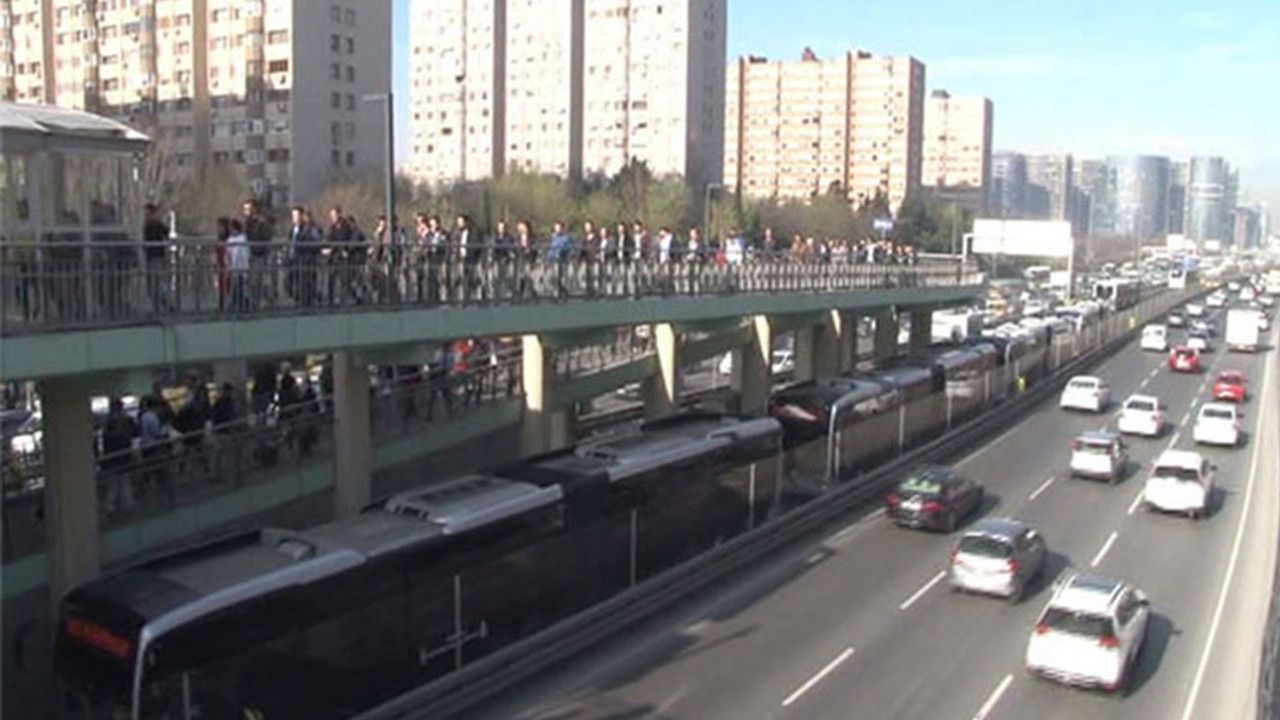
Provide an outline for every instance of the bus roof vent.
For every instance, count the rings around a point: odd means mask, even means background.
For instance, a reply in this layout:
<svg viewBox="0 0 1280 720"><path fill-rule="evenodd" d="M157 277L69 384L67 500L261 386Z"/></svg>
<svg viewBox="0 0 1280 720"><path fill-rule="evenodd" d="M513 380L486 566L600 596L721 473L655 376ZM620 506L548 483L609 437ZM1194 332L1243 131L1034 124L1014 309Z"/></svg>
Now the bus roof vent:
<svg viewBox="0 0 1280 720"><path fill-rule="evenodd" d="M276 529L264 529L261 534L260 539L262 544L288 557L295 562L311 559L317 555L317 548L315 544L301 535L291 531Z"/></svg>

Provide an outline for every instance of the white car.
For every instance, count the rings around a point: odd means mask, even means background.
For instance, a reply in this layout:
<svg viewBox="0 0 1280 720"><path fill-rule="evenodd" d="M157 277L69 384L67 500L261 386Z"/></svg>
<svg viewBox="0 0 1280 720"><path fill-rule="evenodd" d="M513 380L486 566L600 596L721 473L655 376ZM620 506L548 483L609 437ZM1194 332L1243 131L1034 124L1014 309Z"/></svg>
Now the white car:
<svg viewBox="0 0 1280 720"><path fill-rule="evenodd" d="M1040 615L1027 646L1025 664L1028 672L1063 683L1114 691L1125 689L1146 637L1150 616L1149 602L1142 592L1122 581L1093 576L1073 575L1062 582Z"/></svg>
<svg viewBox="0 0 1280 720"><path fill-rule="evenodd" d="M1216 293L1209 295L1206 299L1206 303L1209 308L1222 308L1226 306L1227 298L1225 294Z"/></svg>
<svg viewBox="0 0 1280 720"><path fill-rule="evenodd" d="M1208 353L1211 349L1211 344L1208 336L1201 332L1192 331L1188 336L1186 343L1186 347L1196 350L1203 354Z"/></svg>
<svg viewBox="0 0 1280 720"><path fill-rule="evenodd" d="M1239 292L1241 288L1241 282L1233 280L1228 282L1227 287L1230 292Z"/></svg>
<svg viewBox="0 0 1280 720"><path fill-rule="evenodd" d="M1268 308L1273 307L1275 303L1275 299L1271 296L1267 294L1261 294L1257 296L1257 301L1263 306Z"/></svg>
<svg viewBox="0 0 1280 720"><path fill-rule="evenodd" d="M1123 476L1128 460L1126 447L1120 435L1107 431L1090 431L1082 434L1073 440L1069 466L1070 476L1102 479L1114 484Z"/></svg>
<svg viewBox="0 0 1280 720"><path fill-rule="evenodd" d="M1241 433L1239 411L1235 404L1212 402L1202 406L1196 419L1193 431L1193 439L1198 444L1209 444L1235 447L1239 442Z"/></svg>
<svg viewBox="0 0 1280 720"><path fill-rule="evenodd" d="M1186 514L1194 520L1205 516L1213 491L1212 467L1199 452L1182 450L1166 450L1156 460L1151 474L1144 487L1143 502L1149 510Z"/></svg>
<svg viewBox="0 0 1280 720"><path fill-rule="evenodd" d="M1076 376L1069 380L1060 398L1060 407L1064 409L1073 409L1084 410L1096 413L1100 413L1108 406L1110 398L1108 384L1100 378L1092 376Z"/></svg>
<svg viewBox="0 0 1280 720"><path fill-rule="evenodd" d="M1166 326L1162 324L1152 324L1144 327L1142 333L1140 343L1140 348L1144 351L1154 351L1163 353L1168 351L1168 331Z"/></svg>
<svg viewBox="0 0 1280 720"><path fill-rule="evenodd" d="M1205 314L1205 309L1204 305L1196 303L1188 303L1185 307L1186 313L1188 317L1203 317Z"/></svg>
<svg viewBox="0 0 1280 720"><path fill-rule="evenodd" d="M1153 396L1136 394L1130 397L1123 404L1117 427L1120 433L1153 437L1158 437L1164 429L1164 418L1159 399Z"/></svg>
<svg viewBox="0 0 1280 720"><path fill-rule="evenodd" d="M1256 293L1254 289L1251 285L1244 285L1239 292L1239 299L1246 302L1254 300L1256 297Z"/></svg>

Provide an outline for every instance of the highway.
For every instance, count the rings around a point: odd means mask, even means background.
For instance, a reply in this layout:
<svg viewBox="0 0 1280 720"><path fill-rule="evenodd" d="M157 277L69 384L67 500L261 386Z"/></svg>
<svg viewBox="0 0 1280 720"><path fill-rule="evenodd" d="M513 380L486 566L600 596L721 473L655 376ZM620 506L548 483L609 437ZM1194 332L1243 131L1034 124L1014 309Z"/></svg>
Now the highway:
<svg viewBox="0 0 1280 720"><path fill-rule="evenodd" d="M950 593L943 577L952 538L893 527L876 511L761 562L751 570L702 594L471 713L468 718L537 720L742 720L747 718L943 720L1114 719L1231 720L1253 717L1259 649L1268 605L1280 510L1276 446L1280 447L1274 353L1225 354L1218 337L1201 376L1172 375L1161 353L1141 353L1133 343L1094 370L1112 384L1112 408L1104 415L1065 413L1052 400L956 464L988 488L987 513L1021 517L1043 531L1053 555L1041 580L1021 603ZM1027 638L1057 576L1068 566L1132 581L1152 599L1153 619L1130 693L1118 696L1061 687L1025 674L1022 664ZM1152 459L1166 447L1191 448L1191 422L1217 371L1239 369L1249 377L1251 396L1244 408L1248 439L1240 449L1201 449L1216 464L1217 502L1209 518L1199 522L1147 512L1136 503ZM1117 486L1066 477L1070 441L1079 431L1114 425L1120 402L1136 391L1156 395L1167 404L1168 431L1159 439L1130 438L1131 473Z"/></svg>

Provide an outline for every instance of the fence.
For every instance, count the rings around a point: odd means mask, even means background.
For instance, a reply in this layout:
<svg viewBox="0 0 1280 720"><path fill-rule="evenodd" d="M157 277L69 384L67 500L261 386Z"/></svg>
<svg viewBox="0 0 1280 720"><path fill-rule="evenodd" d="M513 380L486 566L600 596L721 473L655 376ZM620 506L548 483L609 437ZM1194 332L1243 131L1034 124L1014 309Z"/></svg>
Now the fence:
<svg viewBox="0 0 1280 720"><path fill-rule="evenodd" d="M470 248L467 257L436 258L413 254L354 260L325 249L300 253L278 243L240 252L210 240L184 240L166 249L147 248L147 256L137 243L82 243L0 244L0 334L30 333L165 321L189 321L356 309L525 304L555 301L673 296L831 292L898 287L939 287L978 283L981 276L951 261L932 261L918 266L865 264L854 261L799 261L787 256L757 254L741 264L714 260L663 262L653 258L626 260L579 259L552 261L485 247Z"/></svg>

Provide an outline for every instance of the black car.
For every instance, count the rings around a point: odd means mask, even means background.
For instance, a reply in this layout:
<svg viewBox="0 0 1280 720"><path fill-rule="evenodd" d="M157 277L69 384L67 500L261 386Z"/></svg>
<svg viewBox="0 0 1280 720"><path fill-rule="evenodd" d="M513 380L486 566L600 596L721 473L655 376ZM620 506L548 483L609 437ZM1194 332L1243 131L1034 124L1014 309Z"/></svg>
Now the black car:
<svg viewBox="0 0 1280 720"><path fill-rule="evenodd" d="M919 528L952 531L967 517L980 507L985 492L982 485L962 475L954 469L941 466L926 466L917 470L900 482L894 491L889 494L885 501L887 516L898 525Z"/></svg>

